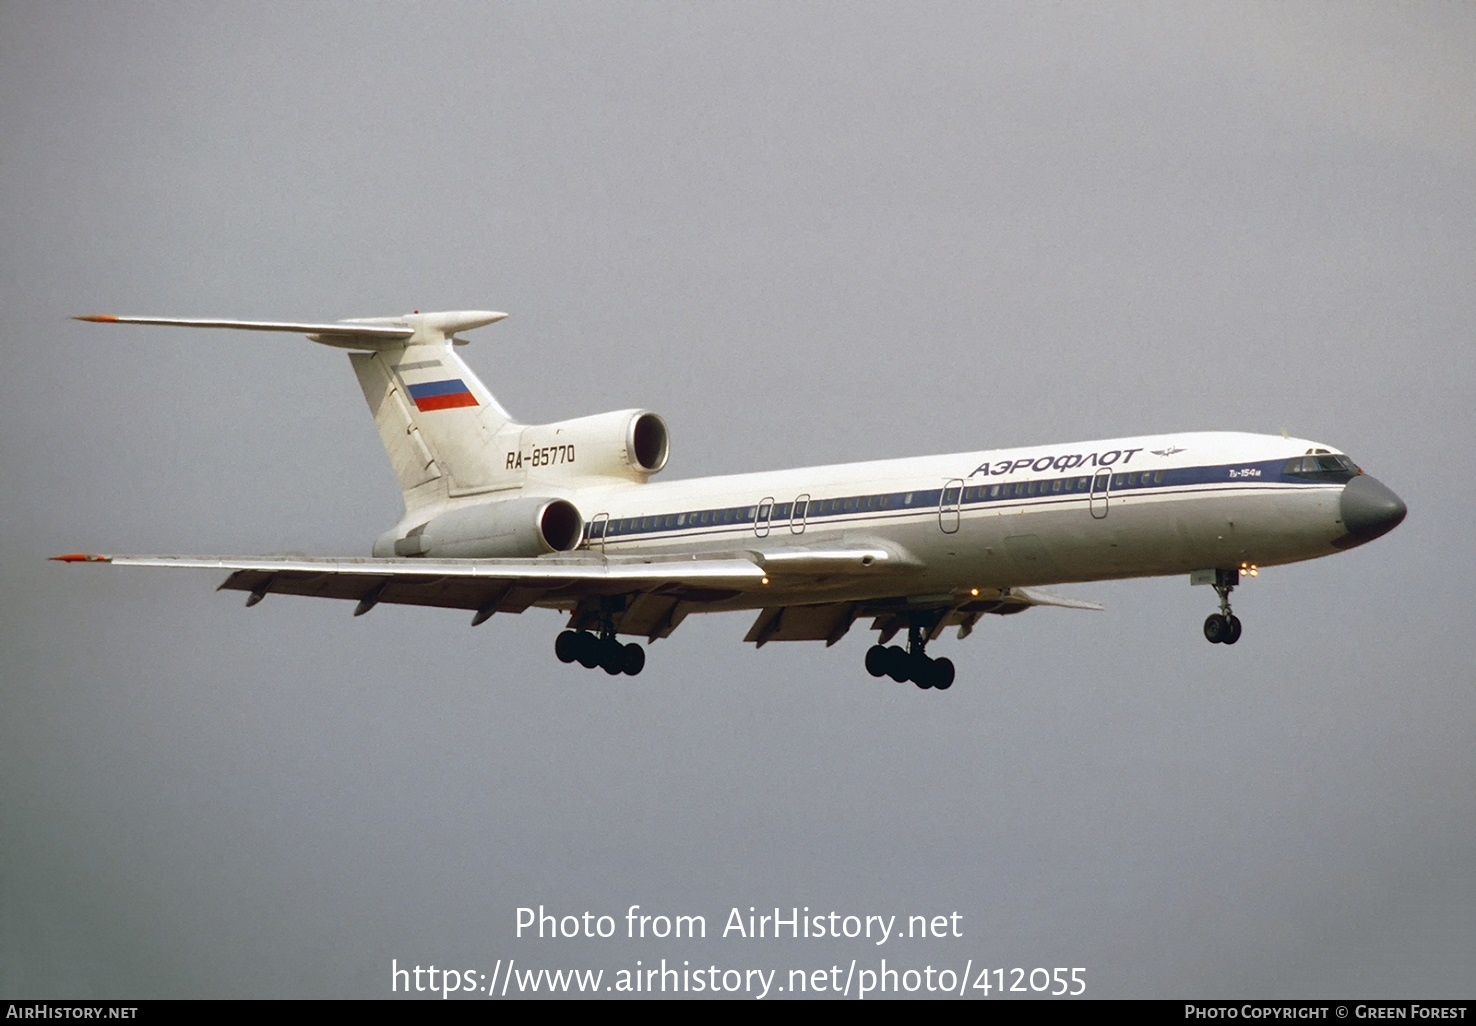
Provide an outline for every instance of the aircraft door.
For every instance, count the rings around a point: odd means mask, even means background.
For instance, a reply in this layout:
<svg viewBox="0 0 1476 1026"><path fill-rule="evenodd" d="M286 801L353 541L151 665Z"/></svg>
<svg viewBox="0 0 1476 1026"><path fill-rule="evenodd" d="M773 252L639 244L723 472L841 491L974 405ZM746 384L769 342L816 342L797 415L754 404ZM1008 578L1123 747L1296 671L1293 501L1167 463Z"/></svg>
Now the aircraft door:
<svg viewBox="0 0 1476 1026"><path fill-rule="evenodd" d="M754 524L755 535L761 539L769 534L774 503L773 497L766 497L760 501L757 509Z"/></svg>
<svg viewBox="0 0 1476 1026"><path fill-rule="evenodd" d="M942 531L947 534L955 533L959 530L963 483L963 479L952 479L941 490L939 510L939 525Z"/></svg>
<svg viewBox="0 0 1476 1026"><path fill-rule="evenodd" d="M610 518L608 513L599 513L589 522L587 538L588 545L591 550L599 552L603 551Z"/></svg>
<svg viewBox="0 0 1476 1026"><path fill-rule="evenodd" d="M1089 501L1090 512L1093 518L1102 519L1107 516L1109 496L1112 473L1109 469L1099 469L1093 476Z"/></svg>
<svg viewBox="0 0 1476 1026"><path fill-rule="evenodd" d="M794 501L791 513L790 524L790 529L793 534L802 534L805 530L810 497L809 493L801 493Z"/></svg>

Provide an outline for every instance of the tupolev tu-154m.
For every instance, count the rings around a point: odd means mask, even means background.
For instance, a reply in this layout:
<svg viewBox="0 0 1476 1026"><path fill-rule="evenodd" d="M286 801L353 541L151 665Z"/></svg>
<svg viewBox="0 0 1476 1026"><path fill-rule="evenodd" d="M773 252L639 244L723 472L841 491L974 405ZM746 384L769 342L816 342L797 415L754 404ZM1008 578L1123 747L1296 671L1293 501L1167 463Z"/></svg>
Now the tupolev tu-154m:
<svg viewBox="0 0 1476 1026"><path fill-rule="evenodd" d="M952 661L925 655L927 643L952 626L965 638L985 614L1012 614L1036 606L1100 609L1040 589L1058 583L1186 574L1217 592L1220 607L1203 622L1209 642L1234 645L1243 630L1229 603L1232 589L1259 568L1331 555L1386 534L1407 514L1402 500L1336 448L1307 440L1247 433L1202 432L1035 446L671 481L652 481L668 462L669 429L658 414L637 408L535 426L515 422L457 354L458 333L495 323L503 313L461 310L319 324L88 315L84 321L299 333L318 343L346 350L404 495L404 517L374 543L371 558L62 555L58 561L229 570L221 589L246 592L249 607L274 594L348 599L360 616L382 602L472 610L472 624L537 606L569 614L554 650L561 661L634 676L645 666L645 649L618 636L664 639L693 612L757 611L745 641L837 641L861 618L880 634L864 660L871 675L943 690L955 680ZM905 631L906 647L888 643Z"/></svg>

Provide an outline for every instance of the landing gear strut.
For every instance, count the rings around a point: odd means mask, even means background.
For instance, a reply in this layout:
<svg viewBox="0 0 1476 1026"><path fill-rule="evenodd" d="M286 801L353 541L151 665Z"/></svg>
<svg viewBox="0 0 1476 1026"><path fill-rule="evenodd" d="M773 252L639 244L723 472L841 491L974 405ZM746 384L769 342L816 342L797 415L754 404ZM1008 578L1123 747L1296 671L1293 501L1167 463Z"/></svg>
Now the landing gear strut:
<svg viewBox="0 0 1476 1026"><path fill-rule="evenodd" d="M1210 642L1230 645L1235 643L1240 639L1242 632L1242 622L1232 613L1229 597L1230 593L1239 582L1239 573L1235 570L1215 570L1214 588L1220 599L1220 613L1210 615L1205 621L1203 629L1206 639Z"/></svg>
<svg viewBox="0 0 1476 1026"><path fill-rule="evenodd" d="M945 690L952 686L955 678L955 668L951 660L944 658L933 659L925 655L926 637L923 626L912 624L908 630L909 637L907 650L897 646L874 645L868 650L865 660L866 669L874 677L887 676L899 683L911 680L918 688Z"/></svg>

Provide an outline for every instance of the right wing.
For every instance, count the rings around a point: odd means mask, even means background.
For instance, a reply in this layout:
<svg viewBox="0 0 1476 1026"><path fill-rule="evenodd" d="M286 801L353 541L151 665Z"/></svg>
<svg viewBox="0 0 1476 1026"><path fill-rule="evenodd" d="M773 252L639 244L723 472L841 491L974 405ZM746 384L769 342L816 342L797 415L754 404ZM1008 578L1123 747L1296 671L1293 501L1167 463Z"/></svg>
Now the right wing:
<svg viewBox="0 0 1476 1026"><path fill-rule="evenodd" d="M75 553L52 558L64 562L102 562L116 565L229 570L230 574L218 589L249 592L248 605L254 605L270 593L358 600L354 615L361 615L380 602L476 610L475 624L498 612L521 612L535 604L572 608L590 597L653 593L678 601L709 602L733 597L768 583L764 569L750 559L734 556L694 559L621 560L584 556L497 560L477 559L254 557L177 556L108 556Z"/></svg>
<svg viewBox="0 0 1476 1026"><path fill-rule="evenodd" d="M932 638L951 625L965 637L984 614L1011 614L1038 605L1100 610L1099 605L1023 588L993 588L925 604L901 594L858 601L800 600L808 588L820 593L844 580L908 574L919 568L911 555L882 545L847 548L800 548L693 555L659 554L607 558L586 552L526 559L331 558L292 556L112 556L75 553L51 558L64 562L97 562L129 566L230 570L218 589L248 592L247 606L256 605L270 593L356 600L355 616L383 603L473 610L473 626L499 612L520 613L533 606L568 610L571 627L595 629L609 616L619 634L667 637L688 614L742 597L738 608L759 608L759 615L745 640L761 645L778 640L822 640L834 645L858 618L871 617L884 642L922 617Z"/></svg>

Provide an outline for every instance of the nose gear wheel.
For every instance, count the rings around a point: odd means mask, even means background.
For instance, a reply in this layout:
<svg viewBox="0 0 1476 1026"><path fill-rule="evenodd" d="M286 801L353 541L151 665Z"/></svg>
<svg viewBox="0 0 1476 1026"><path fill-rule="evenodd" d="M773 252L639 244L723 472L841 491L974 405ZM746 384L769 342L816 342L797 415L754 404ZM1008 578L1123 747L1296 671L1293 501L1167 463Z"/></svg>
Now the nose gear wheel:
<svg viewBox="0 0 1476 1026"><path fill-rule="evenodd" d="M1203 629L1205 638L1212 644L1234 645L1240 638L1242 633L1242 622L1232 613L1229 596L1239 581L1239 572L1235 570L1217 570L1214 588L1220 599L1220 613L1212 614L1205 620Z"/></svg>

